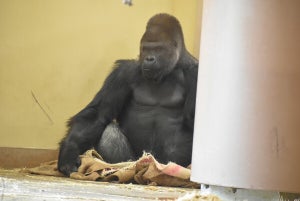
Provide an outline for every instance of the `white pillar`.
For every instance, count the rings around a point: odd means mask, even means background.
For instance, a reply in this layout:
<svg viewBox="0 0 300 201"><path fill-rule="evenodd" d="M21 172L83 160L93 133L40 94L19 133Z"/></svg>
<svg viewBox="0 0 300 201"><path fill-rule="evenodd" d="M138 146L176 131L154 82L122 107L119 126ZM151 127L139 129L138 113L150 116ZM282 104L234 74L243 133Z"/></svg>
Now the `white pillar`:
<svg viewBox="0 0 300 201"><path fill-rule="evenodd" d="M300 192L300 0L204 0L198 81L196 114L192 166L192 180L207 184L243 188L285 191L290 192Z"/></svg>

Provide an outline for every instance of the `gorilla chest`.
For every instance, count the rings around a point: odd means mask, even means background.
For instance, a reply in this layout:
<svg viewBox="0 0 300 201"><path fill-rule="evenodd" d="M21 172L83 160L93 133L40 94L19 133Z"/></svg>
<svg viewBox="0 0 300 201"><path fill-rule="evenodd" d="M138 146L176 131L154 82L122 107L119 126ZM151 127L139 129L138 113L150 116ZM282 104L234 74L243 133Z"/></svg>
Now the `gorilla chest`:
<svg viewBox="0 0 300 201"><path fill-rule="evenodd" d="M146 82L142 82L134 88L133 93L133 98L135 102L139 105L148 106L172 107L180 107L184 102L185 92L183 86L182 86L178 83L165 82L161 83Z"/></svg>

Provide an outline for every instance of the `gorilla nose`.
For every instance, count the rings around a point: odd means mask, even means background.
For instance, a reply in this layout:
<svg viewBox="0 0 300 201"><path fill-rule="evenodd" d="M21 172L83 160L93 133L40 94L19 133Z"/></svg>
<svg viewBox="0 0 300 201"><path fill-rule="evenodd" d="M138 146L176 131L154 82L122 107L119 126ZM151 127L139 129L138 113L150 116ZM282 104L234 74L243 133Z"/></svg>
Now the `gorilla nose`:
<svg viewBox="0 0 300 201"><path fill-rule="evenodd" d="M153 64L155 61L155 57L153 56L147 56L144 61L146 65L147 64L150 65L148 64Z"/></svg>

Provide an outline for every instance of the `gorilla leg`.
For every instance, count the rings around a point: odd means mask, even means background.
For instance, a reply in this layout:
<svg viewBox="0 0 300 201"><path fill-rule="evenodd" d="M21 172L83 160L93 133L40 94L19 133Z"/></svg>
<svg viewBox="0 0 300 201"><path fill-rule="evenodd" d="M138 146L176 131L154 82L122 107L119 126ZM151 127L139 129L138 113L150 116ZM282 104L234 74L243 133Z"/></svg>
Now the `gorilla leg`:
<svg viewBox="0 0 300 201"><path fill-rule="evenodd" d="M193 137L190 133L184 132L183 130L179 132L174 132L174 134L169 136L170 138L167 140L165 140L164 149L165 147L164 151L160 154L163 156L163 160L160 162L166 163L170 161L174 162L183 166L186 167L191 164L192 145Z"/></svg>
<svg viewBox="0 0 300 201"><path fill-rule="evenodd" d="M111 123L105 129L97 147L95 147L95 148L105 161L111 163L115 163L122 162L130 160L135 160L136 158L134 154L131 146L128 140L124 134L121 131L117 123Z"/></svg>

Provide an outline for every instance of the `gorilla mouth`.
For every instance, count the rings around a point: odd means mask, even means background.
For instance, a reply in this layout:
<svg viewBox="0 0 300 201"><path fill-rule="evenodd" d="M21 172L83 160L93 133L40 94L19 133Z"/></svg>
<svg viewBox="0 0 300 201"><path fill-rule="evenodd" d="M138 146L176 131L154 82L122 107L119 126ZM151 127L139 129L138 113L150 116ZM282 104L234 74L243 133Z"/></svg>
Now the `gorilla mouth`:
<svg viewBox="0 0 300 201"><path fill-rule="evenodd" d="M150 68L144 67L143 66L142 71L144 76L148 78L152 77L153 76L153 72Z"/></svg>
<svg viewBox="0 0 300 201"><path fill-rule="evenodd" d="M151 71L151 69L146 67L143 67L143 71L147 72Z"/></svg>
<svg viewBox="0 0 300 201"><path fill-rule="evenodd" d="M154 70L148 67L142 67L142 72L144 77L148 79L156 80L159 74L157 71L158 70Z"/></svg>

